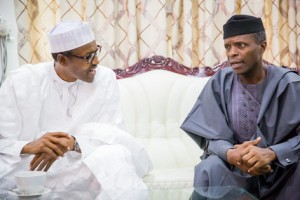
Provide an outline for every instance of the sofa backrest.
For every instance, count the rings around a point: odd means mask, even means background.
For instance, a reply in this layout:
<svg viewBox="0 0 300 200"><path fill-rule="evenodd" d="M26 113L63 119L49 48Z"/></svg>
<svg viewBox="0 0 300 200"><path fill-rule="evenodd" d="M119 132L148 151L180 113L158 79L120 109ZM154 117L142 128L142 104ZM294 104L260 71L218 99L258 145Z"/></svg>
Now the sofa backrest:
<svg viewBox="0 0 300 200"><path fill-rule="evenodd" d="M198 96L205 85L209 77L197 77L180 75L169 71L158 69L132 77L118 80L121 98L121 103L126 125L132 135L141 138L166 137L178 137L182 136L180 125L190 111Z"/></svg>
<svg viewBox="0 0 300 200"><path fill-rule="evenodd" d="M213 71L209 68L199 68L191 69L179 64L171 59L158 56L145 59L133 66L125 70L115 70L118 80L121 98L121 104L124 116L125 123L129 132L144 144L153 162L154 168L191 167L195 165L199 162L202 151L190 137L180 129L180 126L191 109L204 86L209 79L206 74L210 75ZM128 78L121 78L123 76Z"/></svg>

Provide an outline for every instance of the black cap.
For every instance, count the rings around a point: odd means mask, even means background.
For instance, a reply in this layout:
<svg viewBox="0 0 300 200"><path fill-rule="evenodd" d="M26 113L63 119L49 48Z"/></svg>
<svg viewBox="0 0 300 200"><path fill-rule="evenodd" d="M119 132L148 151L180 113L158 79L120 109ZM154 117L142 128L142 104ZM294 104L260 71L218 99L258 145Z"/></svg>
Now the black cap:
<svg viewBox="0 0 300 200"><path fill-rule="evenodd" d="M261 19L253 16L245 15L234 15L223 25L223 29L224 33L223 37L224 39L229 37L246 34L255 33L260 32L265 30Z"/></svg>

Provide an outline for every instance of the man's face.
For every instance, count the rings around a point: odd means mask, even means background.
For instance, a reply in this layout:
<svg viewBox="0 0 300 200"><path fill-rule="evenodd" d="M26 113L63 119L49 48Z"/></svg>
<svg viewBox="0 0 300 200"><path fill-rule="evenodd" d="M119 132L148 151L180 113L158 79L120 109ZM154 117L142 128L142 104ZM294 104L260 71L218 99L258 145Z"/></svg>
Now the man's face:
<svg viewBox="0 0 300 200"><path fill-rule="evenodd" d="M71 51L71 54L67 55L67 56L69 60L68 64L64 66L64 77L63 79L70 82L76 81L78 79L89 83L93 82L94 79L96 74L96 68L99 63L99 61L98 56L94 54L95 52L100 51L99 46L98 48L95 41L92 42L87 44L81 47L75 49ZM90 56L92 55L93 57ZM91 60L90 62L88 61Z"/></svg>
<svg viewBox="0 0 300 200"><path fill-rule="evenodd" d="M245 35L240 35L231 37L224 39L224 46L226 50L226 54L229 62L231 66L235 73L241 75L245 75L249 74L258 68L261 67L262 55L264 51L266 46L266 42L258 43L255 38L253 34L243 34Z"/></svg>

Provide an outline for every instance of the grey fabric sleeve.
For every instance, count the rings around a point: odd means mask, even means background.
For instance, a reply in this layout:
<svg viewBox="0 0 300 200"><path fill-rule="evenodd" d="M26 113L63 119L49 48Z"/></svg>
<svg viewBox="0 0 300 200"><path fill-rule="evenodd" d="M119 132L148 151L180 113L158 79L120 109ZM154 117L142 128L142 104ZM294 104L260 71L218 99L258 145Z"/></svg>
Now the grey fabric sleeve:
<svg viewBox="0 0 300 200"><path fill-rule="evenodd" d="M233 148L233 144L225 140L210 140L209 143L208 147L208 151L209 153L214 154L221 158L223 160L227 162L227 150L231 148Z"/></svg>
<svg viewBox="0 0 300 200"><path fill-rule="evenodd" d="M299 162L299 158L300 142L300 137L299 135L290 139L285 142L278 144L270 146L269 148L273 150L275 153L277 157L278 162L283 166L286 166L292 164L296 162Z"/></svg>

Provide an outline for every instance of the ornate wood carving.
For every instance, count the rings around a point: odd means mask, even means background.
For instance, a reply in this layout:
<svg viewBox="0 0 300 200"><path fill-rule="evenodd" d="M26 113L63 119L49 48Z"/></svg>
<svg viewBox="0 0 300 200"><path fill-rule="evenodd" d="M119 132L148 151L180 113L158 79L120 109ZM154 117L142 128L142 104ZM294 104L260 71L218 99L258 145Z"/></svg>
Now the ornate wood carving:
<svg viewBox="0 0 300 200"><path fill-rule="evenodd" d="M151 57L143 59L128 68L124 69L114 69L115 74L116 72L117 79L120 79L130 77L149 71L157 69L161 69L166 70L180 74L190 76L195 76L204 77L211 76L218 70L224 67L226 63L216 66L216 68L212 68L207 66L203 67L201 67L189 68L177 62L171 58L166 58L162 56L156 55Z"/></svg>
<svg viewBox="0 0 300 200"><path fill-rule="evenodd" d="M209 66L190 68L183 65L177 62L171 58L167 58L162 56L156 55L153 56L148 58L145 58L141 60L132 66L128 68L124 69L113 69L116 74L117 79L120 79L130 77L149 71L157 69L160 69L169 71L184 75L191 76L206 77L214 75L217 71L224 68L229 66L228 60L220 64L213 67L209 67ZM270 63L264 60L264 63L269 64L271 64ZM300 71L297 73L300 74Z"/></svg>

